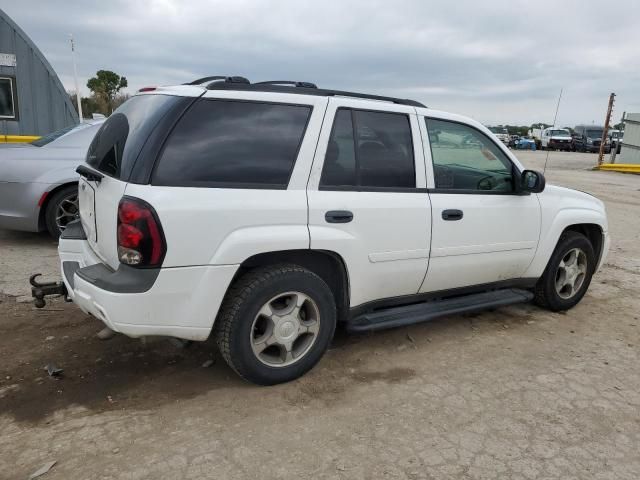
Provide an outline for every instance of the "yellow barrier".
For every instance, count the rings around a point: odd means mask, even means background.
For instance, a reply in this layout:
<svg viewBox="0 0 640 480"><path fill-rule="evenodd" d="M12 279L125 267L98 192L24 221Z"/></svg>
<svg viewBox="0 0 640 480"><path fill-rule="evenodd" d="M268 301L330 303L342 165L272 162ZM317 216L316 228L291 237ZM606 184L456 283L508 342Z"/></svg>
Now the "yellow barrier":
<svg viewBox="0 0 640 480"><path fill-rule="evenodd" d="M608 163L610 164L603 164L599 166L595 167L595 169L603 170L608 171L614 171L626 173L633 173L640 174L640 164L614 164Z"/></svg>
<svg viewBox="0 0 640 480"><path fill-rule="evenodd" d="M40 138L40 136L16 135L0 135L0 143L26 143L34 141Z"/></svg>

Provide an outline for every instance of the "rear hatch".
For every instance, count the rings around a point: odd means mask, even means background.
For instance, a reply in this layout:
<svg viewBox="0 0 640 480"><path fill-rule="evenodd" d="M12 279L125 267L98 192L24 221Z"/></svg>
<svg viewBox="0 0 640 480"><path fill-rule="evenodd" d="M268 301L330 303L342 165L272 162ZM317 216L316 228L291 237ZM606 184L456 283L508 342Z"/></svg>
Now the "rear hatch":
<svg viewBox="0 0 640 480"><path fill-rule="evenodd" d="M124 194L134 166L148 138L159 121L180 98L163 94L152 93L134 96L117 109L99 129L90 145L85 162L89 168L102 174L102 179L89 178L93 175L82 175L79 185L79 196L80 218L91 247L99 258L115 270L119 264L117 248L117 227L118 205Z"/></svg>

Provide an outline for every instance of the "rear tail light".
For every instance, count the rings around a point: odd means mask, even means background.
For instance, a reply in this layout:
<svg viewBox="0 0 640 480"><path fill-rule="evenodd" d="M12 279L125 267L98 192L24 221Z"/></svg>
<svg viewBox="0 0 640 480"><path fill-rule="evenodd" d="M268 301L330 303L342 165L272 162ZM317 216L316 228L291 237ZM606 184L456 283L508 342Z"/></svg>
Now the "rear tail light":
<svg viewBox="0 0 640 480"><path fill-rule="evenodd" d="M166 252L166 245L161 225L153 207L142 200L131 197L123 197L119 203L118 212L118 223L117 234L118 256L121 263L138 267L157 267L161 265Z"/></svg>

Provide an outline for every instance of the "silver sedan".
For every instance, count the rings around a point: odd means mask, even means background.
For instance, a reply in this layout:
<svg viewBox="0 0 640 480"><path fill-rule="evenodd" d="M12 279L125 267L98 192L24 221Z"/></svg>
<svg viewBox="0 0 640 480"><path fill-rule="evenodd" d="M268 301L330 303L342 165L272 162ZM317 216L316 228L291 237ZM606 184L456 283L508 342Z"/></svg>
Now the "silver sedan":
<svg viewBox="0 0 640 480"><path fill-rule="evenodd" d="M104 120L100 119L65 128L27 144L0 144L0 228L37 232L45 230L57 238L68 223L76 218L78 213L78 202L77 191L78 175L75 171L76 167L84 161L89 145Z"/></svg>

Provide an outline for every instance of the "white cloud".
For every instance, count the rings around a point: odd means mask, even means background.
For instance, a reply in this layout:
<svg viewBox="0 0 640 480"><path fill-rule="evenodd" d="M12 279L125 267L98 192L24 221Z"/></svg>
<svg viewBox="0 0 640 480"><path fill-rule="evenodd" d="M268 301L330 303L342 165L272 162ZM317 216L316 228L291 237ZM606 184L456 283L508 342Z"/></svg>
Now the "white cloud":
<svg viewBox="0 0 640 480"><path fill-rule="evenodd" d="M30 35L52 64L67 88L74 86L67 35L73 31L77 42L79 75L82 84L100 68L111 69L129 78L130 91L148 85L185 82L208 74L240 74L252 79L295 79L313 81L321 86L416 98L433 107L470 115L485 123L527 123L552 120L560 87L565 89L558 122L568 125L590 121L603 122L609 92L618 93L615 119L624 111L640 111L640 27L640 1L622 0L604 11L601 3L594 1L484 1L392 1L369 0L316 2L253 0L234 1L172 0L93 2L74 0L62 2L23 0L6 7L6 12Z"/></svg>

